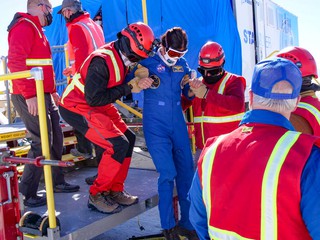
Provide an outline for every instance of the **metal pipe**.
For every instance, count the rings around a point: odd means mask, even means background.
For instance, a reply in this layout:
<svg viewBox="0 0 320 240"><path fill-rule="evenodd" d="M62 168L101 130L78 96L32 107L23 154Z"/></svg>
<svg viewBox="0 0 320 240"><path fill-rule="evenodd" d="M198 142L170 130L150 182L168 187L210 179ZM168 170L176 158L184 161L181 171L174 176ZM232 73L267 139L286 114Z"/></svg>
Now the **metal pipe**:
<svg viewBox="0 0 320 240"><path fill-rule="evenodd" d="M47 165L61 167L69 167L74 166L74 163L72 162L66 162L58 160L46 160L43 156L35 158L36 159L20 157L6 156L7 157L3 157L2 160L4 162L12 163L33 164L39 167L41 167Z"/></svg>
<svg viewBox="0 0 320 240"><path fill-rule="evenodd" d="M46 159L50 159L50 154L49 141L47 123L47 118L45 106L45 102L43 82L43 72L42 68L38 67L31 69L31 73L35 80L36 86L37 97L38 109L39 118L40 132L41 140L42 154ZM44 165L44 173L46 190L47 200L48 211L49 223L49 227L53 229L57 227L55 212L55 206L53 190L52 176L51 165Z"/></svg>

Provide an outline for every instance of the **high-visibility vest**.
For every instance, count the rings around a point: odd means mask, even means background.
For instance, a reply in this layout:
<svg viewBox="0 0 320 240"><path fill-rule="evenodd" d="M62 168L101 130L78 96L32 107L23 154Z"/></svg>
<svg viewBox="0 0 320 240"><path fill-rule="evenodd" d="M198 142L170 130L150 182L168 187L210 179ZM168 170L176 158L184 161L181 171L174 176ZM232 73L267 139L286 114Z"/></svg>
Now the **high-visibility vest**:
<svg viewBox="0 0 320 240"><path fill-rule="evenodd" d="M245 110L244 103L242 108L235 112L215 105L206 103L206 100L195 98L192 104L193 108L194 120L195 131L196 143L197 148L202 149L204 145L206 140L210 137L216 136L228 133L237 128L244 114ZM230 73L227 73L218 83L214 84L211 88L215 91L220 94L224 94L228 88L228 84L229 84L233 81L242 81L245 87L245 79Z"/></svg>
<svg viewBox="0 0 320 240"><path fill-rule="evenodd" d="M313 135L320 136L320 103L319 99L315 96L305 96L307 97L302 97L299 103L297 109L292 113L302 117L308 121L313 131Z"/></svg>
<svg viewBox="0 0 320 240"><path fill-rule="evenodd" d="M91 19L87 13L86 13L76 18L77 22L67 24L68 34L69 38L70 36L70 32L73 27L81 27L82 30L86 38L82 40L86 42L88 48L88 52L83 55L89 56L89 54L100 47L105 44L105 40L102 28L98 25ZM74 75L77 70L74 64L75 64L75 56L74 49L70 41L70 39L67 43L67 47L69 56L69 60L70 64L72 67L72 75ZM80 49L76 50L79 51L83 51ZM82 62L78 64L81 66ZM76 37L78 36L74 36L72 37Z"/></svg>
<svg viewBox="0 0 320 240"><path fill-rule="evenodd" d="M105 45L95 51L89 55L80 68L78 73L77 71L74 76L64 91L61 100L61 105L67 108L69 107L73 107L79 104L89 106L86 101L84 93L85 83L88 68L91 62L92 58L99 56L105 60L108 67L109 76L107 88L111 88L115 86L123 84L128 68L124 66L123 62L120 55L114 47L114 42Z"/></svg>
<svg viewBox="0 0 320 240"><path fill-rule="evenodd" d="M301 215L300 208L301 193L300 188L301 174L314 144L319 138L306 134L287 130L280 127L263 124L245 124L229 134L219 136L208 141L204 157L200 161L198 167L201 184L203 188L203 200L207 210L209 235L211 239L243 239L280 240L284 239L303 240L311 239Z"/></svg>

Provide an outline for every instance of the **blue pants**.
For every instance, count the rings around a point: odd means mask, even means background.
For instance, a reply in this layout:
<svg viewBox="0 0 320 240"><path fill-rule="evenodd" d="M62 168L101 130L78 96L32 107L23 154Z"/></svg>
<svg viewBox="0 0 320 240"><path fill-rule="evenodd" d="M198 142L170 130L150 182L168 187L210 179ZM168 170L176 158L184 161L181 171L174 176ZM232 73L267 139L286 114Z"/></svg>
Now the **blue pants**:
<svg viewBox="0 0 320 240"><path fill-rule="evenodd" d="M148 112L143 119L144 132L147 146L157 170L159 173L158 185L159 201L159 209L161 224L162 229L170 229L176 225L173 206L173 196L174 182L176 185L181 214L180 218L179 225L190 230L193 228L189 220L189 210L190 204L187 199L187 195L191 184L194 173L193 166L193 160L186 125L181 112L181 107L177 106L180 110L180 112L174 116L174 122L170 122L169 118L164 120L164 116L171 116L172 114L168 115L158 108L156 113L152 114L148 111L143 112ZM164 121L159 121L158 115Z"/></svg>

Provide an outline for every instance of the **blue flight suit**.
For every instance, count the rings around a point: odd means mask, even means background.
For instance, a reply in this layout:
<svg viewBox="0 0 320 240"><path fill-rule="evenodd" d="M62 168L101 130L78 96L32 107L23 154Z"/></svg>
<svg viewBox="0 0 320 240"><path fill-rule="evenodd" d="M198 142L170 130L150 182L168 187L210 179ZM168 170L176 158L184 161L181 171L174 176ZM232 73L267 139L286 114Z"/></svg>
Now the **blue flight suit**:
<svg viewBox="0 0 320 240"><path fill-rule="evenodd" d="M179 225L187 229L192 230L193 228L189 220L189 213L190 203L187 198L188 193L194 173L193 166L193 160L187 128L180 102L182 93L187 96L189 84L185 85L182 90L180 84L185 75L190 73L191 70L184 58L180 58L174 66L168 67L162 60L157 54L144 60L140 64L149 69L149 77L156 75L160 81L157 88L150 88L144 91L143 118L143 130L147 146L157 170L159 173L158 185L159 201L159 210L162 229L170 229L176 225L173 206L173 195L174 181L175 179L181 214Z"/></svg>

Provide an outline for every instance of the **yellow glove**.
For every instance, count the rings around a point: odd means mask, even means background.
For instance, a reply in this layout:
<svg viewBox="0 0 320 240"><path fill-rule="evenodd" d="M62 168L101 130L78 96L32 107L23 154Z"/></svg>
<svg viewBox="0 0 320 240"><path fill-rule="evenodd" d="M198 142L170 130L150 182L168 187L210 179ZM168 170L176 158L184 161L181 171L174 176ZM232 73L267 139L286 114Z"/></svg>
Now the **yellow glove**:
<svg viewBox="0 0 320 240"><path fill-rule="evenodd" d="M134 78L128 82L129 87L130 85L131 91L131 92L135 93L139 93L142 89L138 86L138 83L140 78L136 77Z"/></svg>
<svg viewBox="0 0 320 240"><path fill-rule="evenodd" d="M192 90L196 97L203 99L205 99L207 95L209 89L203 84L204 85L199 86L201 87L196 88L190 87L191 91Z"/></svg>
<svg viewBox="0 0 320 240"><path fill-rule="evenodd" d="M143 79L141 78L145 78L149 76L149 70L145 67L141 66L143 65L138 64L137 69L134 73L134 76Z"/></svg>

